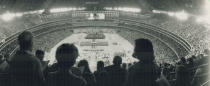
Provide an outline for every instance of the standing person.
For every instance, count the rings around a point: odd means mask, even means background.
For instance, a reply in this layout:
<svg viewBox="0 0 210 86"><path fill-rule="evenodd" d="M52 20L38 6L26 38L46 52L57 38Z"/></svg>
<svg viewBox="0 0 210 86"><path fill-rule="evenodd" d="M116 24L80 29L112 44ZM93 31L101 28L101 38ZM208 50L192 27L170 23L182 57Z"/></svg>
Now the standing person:
<svg viewBox="0 0 210 86"><path fill-rule="evenodd" d="M108 75L106 71L105 72L104 63L103 61L99 61L98 63L97 61L97 69L94 73L94 74L96 78L96 80L97 86L108 86L107 81L108 80L107 77L108 79L107 75Z"/></svg>
<svg viewBox="0 0 210 86"><path fill-rule="evenodd" d="M96 86L96 80L94 75L90 70L89 65L87 60L82 60L78 63L78 67L82 69L81 73L82 71L82 77L86 80L87 84L87 86Z"/></svg>
<svg viewBox="0 0 210 86"><path fill-rule="evenodd" d="M58 70L54 72L50 73L49 74L47 77L47 86L86 86L86 84L84 80L78 77L72 73L70 69L71 69L71 68L75 63L78 56L79 55L78 50L76 46L72 44L62 44L61 47L60 45L56 51L56 61L57 59Z"/></svg>
<svg viewBox="0 0 210 86"><path fill-rule="evenodd" d="M176 71L176 85L174 86L190 86L190 84L189 73L190 73L187 69L187 62L185 58L183 56L180 60L180 64L177 66Z"/></svg>
<svg viewBox="0 0 210 86"><path fill-rule="evenodd" d="M127 64L125 63L123 63L122 66L123 69L127 70Z"/></svg>
<svg viewBox="0 0 210 86"><path fill-rule="evenodd" d="M11 76L11 85L14 86L41 86L43 84L43 80L44 80L43 74L41 70L41 64L39 60L32 54L33 42L33 36L31 32L25 31L18 36L18 41L20 49L21 50L18 50L14 56L9 59L9 64L10 68L9 69Z"/></svg>
<svg viewBox="0 0 210 86"><path fill-rule="evenodd" d="M156 64L154 62L155 57L154 54L153 46L151 42L152 41L150 41L146 39L137 39L135 42L135 46L133 56L139 60L140 61L129 68L128 80L126 85L129 86L158 86L158 83L157 85L156 81L160 75L160 70Z"/></svg>
<svg viewBox="0 0 210 86"><path fill-rule="evenodd" d="M47 76L49 72L48 69L49 69L48 65L49 61L45 61L43 60L45 55L45 52L41 50L37 50L35 54L38 59L40 60L41 64L41 68L43 72L45 78Z"/></svg>
<svg viewBox="0 0 210 86"><path fill-rule="evenodd" d="M4 56L0 54L0 73L8 73L9 65Z"/></svg>
<svg viewBox="0 0 210 86"><path fill-rule="evenodd" d="M126 75L126 70L121 67L122 62L122 58L119 56L115 56L113 61L113 65L106 67L106 71L108 72L108 82L109 86L121 86L125 85L126 77L127 73Z"/></svg>
<svg viewBox="0 0 210 86"><path fill-rule="evenodd" d="M38 59L40 60L42 68L42 70L45 70L46 69L48 65L48 61L45 61L43 60L45 55L45 52L41 50L37 50L35 54Z"/></svg>
<svg viewBox="0 0 210 86"><path fill-rule="evenodd" d="M4 62L3 57L4 59L3 55L0 54L0 72L1 74L4 70L4 67L3 69L2 65Z"/></svg>

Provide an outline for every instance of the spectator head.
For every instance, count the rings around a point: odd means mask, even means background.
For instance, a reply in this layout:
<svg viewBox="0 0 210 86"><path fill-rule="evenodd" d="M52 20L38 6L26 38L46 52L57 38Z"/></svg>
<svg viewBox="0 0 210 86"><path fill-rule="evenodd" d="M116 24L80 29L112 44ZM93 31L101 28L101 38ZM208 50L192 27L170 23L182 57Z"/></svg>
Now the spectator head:
<svg viewBox="0 0 210 86"><path fill-rule="evenodd" d="M103 70L104 68L104 62L102 61L98 61L97 64L97 70Z"/></svg>
<svg viewBox="0 0 210 86"><path fill-rule="evenodd" d="M76 46L72 44L63 44L57 48L56 53L56 59L60 68L67 69L71 68L75 63L78 56L78 50Z"/></svg>
<svg viewBox="0 0 210 86"><path fill-rule="evenodd" d="M122 58L119 56L115 56L113 60L113 64L116 65L121 65L122 63Z"/></svg>
<svg viewBox="0 0 210 86"><path fill-rule="evenodd" d="M124 63L122 64L122 68L127 69L127 65L128 64Z"/></svg>
<svg viewBox="0 0 210 86"><path fill-rule="evenodd" d="M18 42L21 50L28 50L32 51L33 43L33 37L32 33L28 31L25 31L21 33L18 37Z"/></svg>
<svg viewBox="0 0 210 86"><path fill-rule="evenodd" d="M4 57L7 61L10 57L10 54L8 53L7 52L4 56Z"/></svg>
<svg viewBox="0 0 210 86"><path fill-rule="evenodd" d="M89 64L87 60L81 60L80 62L79 60L78 67L84 67L84 72L89 73L91 73L89 66Z"/></svg>
<svg viewBox="0 0 210 86"><path fill-rule="evenodd" d="M193 58L189 58L188 60L189 64L193 64L194 63L194 59Z"/></svg>
<svg viewBox="0 0 210 86"><path fill-rule="evenodd" d="M36 53L36 57L38 57L38 59L43 60L44 58L45 52L41 50L37 50Z"/></svg>
<svg viewBox="0 0 210 86"><path fill-rule="evenodd" d="M4 58L2 54L0 54L0 61L3 61L3 57Z"/></svg>
<svg viewBox="0 0 210 86"><path fill-rule="evenodd" d="M135 40L135 46L133 56L134 57L138 59L143 62L153 62L155 58L154 57L154 53L153 46L151 41L147 39L139 39Z"/></svg>
<svg viewBox="0 0 210 86"><path fill-rule="evenodd" d="M130 63L129 62L128 67L131 67L133 65Z"/></svg>
<svg viewBox="0 0 210 86"><path fill-rule="evenodd" d="M186 59L187 58L184 57L180 58L181 65L182 64L186 64Z"/></svg>

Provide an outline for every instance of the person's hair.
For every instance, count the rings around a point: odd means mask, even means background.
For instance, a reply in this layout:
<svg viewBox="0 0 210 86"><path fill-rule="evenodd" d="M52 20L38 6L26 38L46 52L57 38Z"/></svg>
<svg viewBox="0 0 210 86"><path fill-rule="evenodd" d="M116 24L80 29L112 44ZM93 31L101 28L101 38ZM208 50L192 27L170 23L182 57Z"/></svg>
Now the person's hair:
<svg viewBox="0 0 210 86"><path fill-rule="evenodd" d="M104 67L104 62L102 61L98 61L97 64L97 69L103 69Z"/></svg>
<svg viewBox="0 0 210 86"><path fill-rule="evenodd" d="M122 66L123 68L127 68L127 64L125 63L123 63Z"/></svg>
<svg viewBox="0 0 210 86"><path fill-rule="evenodd" d="M87 60L81 60L80 62L79 60L78 67L82 67L83 65L84 69L84 72L87 73L91 73L89 66L89 64Z"/></svg>
<svg viewBox="0 0 210 86"><path fill-rule="evenodd" d="M40 57L39 55L44 55L46 53L42 50L36 50L36 53L35 53L38 58L42 60L44 57Z"/></svg>
<svg viewBox="0 0 210 86"><path fill-rule="evenodd" d="M188 58L189 64L193 64L194 63L194 59L193 58L189 58L189 60Z"/></svg>
<svg viewBox="0 0 210 86"><path fill-rule="evenodd" d="M136 39L135 42L135 46L134 51L135 55L137 53L141 53L142 55L146 55L144 56L135 56L134 54L135 58L140 59L140 61L145 62L153 62L155 58L154 53L153 46L151 41L147 39Z"/></svg>
<svg viewBox="0 0 210 86"><path fill-rule="evenodd" d="M152 42L150 40L146 39L136 39L135 42L135 47L134 51L139 52L154 52Z"/></svg>
<svg viewBox="0 0 210 86"><path fill-rule="evenodd" d="M184 57L182 57L180 58L181 62L186 63L186 58Z"/></svg>
<svg viewBox="0 0 210 86"><path fill-rule="evenodd" d="M46 53L42 50L36 50L36 55L42 55Z"/></svg>
<svg viewBox="0 0 210 86"><path fill-rule="evenodd" d="M21 33L18 37L18 42L20 46L21 47L19 48L24 50L32 48L33 44L33 34L32 33L28 31L25 31Z"/></svg>
<svg viewBox="0 0 210 86"><path fill-rule="evenodd" d="M73 66L75 62L77 57L78 57L78 51L77 47L73 44L63 44L57 48L56 53L56 59L59 66L63 68L68 68Z"/></svg>
<svg viewBox="0 0 210 86"><path fill-rule="evenodd" d="M4 53L4 58L7 59L9 59L10 55L11 54L7 53L5 55Z"/></svg>
<svg viewBox="0 0 210 86"><path fill-rule="evenodd" d="M113 60L113 64L116 65L121 65L122 63L122 58L119 56L115 56Z"/></svg>

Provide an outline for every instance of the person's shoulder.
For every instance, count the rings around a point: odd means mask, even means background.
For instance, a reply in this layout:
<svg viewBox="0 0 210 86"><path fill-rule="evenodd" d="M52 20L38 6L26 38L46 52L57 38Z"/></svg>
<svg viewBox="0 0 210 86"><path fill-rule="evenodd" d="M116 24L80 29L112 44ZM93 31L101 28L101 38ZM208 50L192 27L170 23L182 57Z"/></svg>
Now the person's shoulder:
<svg viewBox="0 0 210 86"><path fill-rule="evenodd" d="M127 70L131 71L134 71L138 69L139 68L141 63L137 63L135 64L128 68L130 69Z"/></svg>
<svg viewBox="0 0 210 86"><path fill-rule="evenodd" d="M107 71L111 70L112 66L109 66L105 67L105 70Z"/></svg>
<svg viewBox="0 0 210 86"><path fill-rule="evenodd" d="M85 86L86 85L86 81L84 79L73 74L71 74L72 82L75 82L73 83L78 85L76 86Z"/></svg>
<svg viewBox="0 0 210 86"><path fill-rule="evenodd" d="M183 71L187 68L183 65L178 65L177 67L177 71Z"/></svg>

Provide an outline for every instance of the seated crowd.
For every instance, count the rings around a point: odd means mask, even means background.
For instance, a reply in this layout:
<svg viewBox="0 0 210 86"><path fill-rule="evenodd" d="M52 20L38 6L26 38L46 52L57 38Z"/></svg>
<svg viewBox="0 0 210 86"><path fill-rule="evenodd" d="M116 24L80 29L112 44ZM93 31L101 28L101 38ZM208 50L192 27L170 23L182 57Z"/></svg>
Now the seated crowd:
<svg viewBox="0 0 210 86"><path fill-rule="evenodd" d="M97 62L97 70L93 73L90 69L89 64L87 60L81 60L77 65L76 63L77 57L78 59L79 53L77 47L73 44L63 44L57 48L56 53L56 60L58 61L51 66L47 66L49 62L43 60L45 52L41 50L36 51L35 56L32 52L33 46L33 34L27 31L25 31L18 36L18 41L20 48L15 55L6 60L4 60L2 55L0 55L0 73L7 73L7 80L0 80L0 86L197 86L196 78L193 77L197 74L202 73L193 69L196 65L194 62L195 56L192 56L192 58L187 59L183 57L180 61L175 64L164 63L159 65L155 62L155 58L154 53L152 42L146 39L137 39L135 42L135 46L134 50L133 57L140 61L128 65L122 62L122 58L119 56L115 56L113 60L113 65L105 67L103 61ZM174 84L169 81L173 79L175 79ZM170 76L172 72L174 72L174 76ZM199 70L203 72L206 68Z"/></svg>

